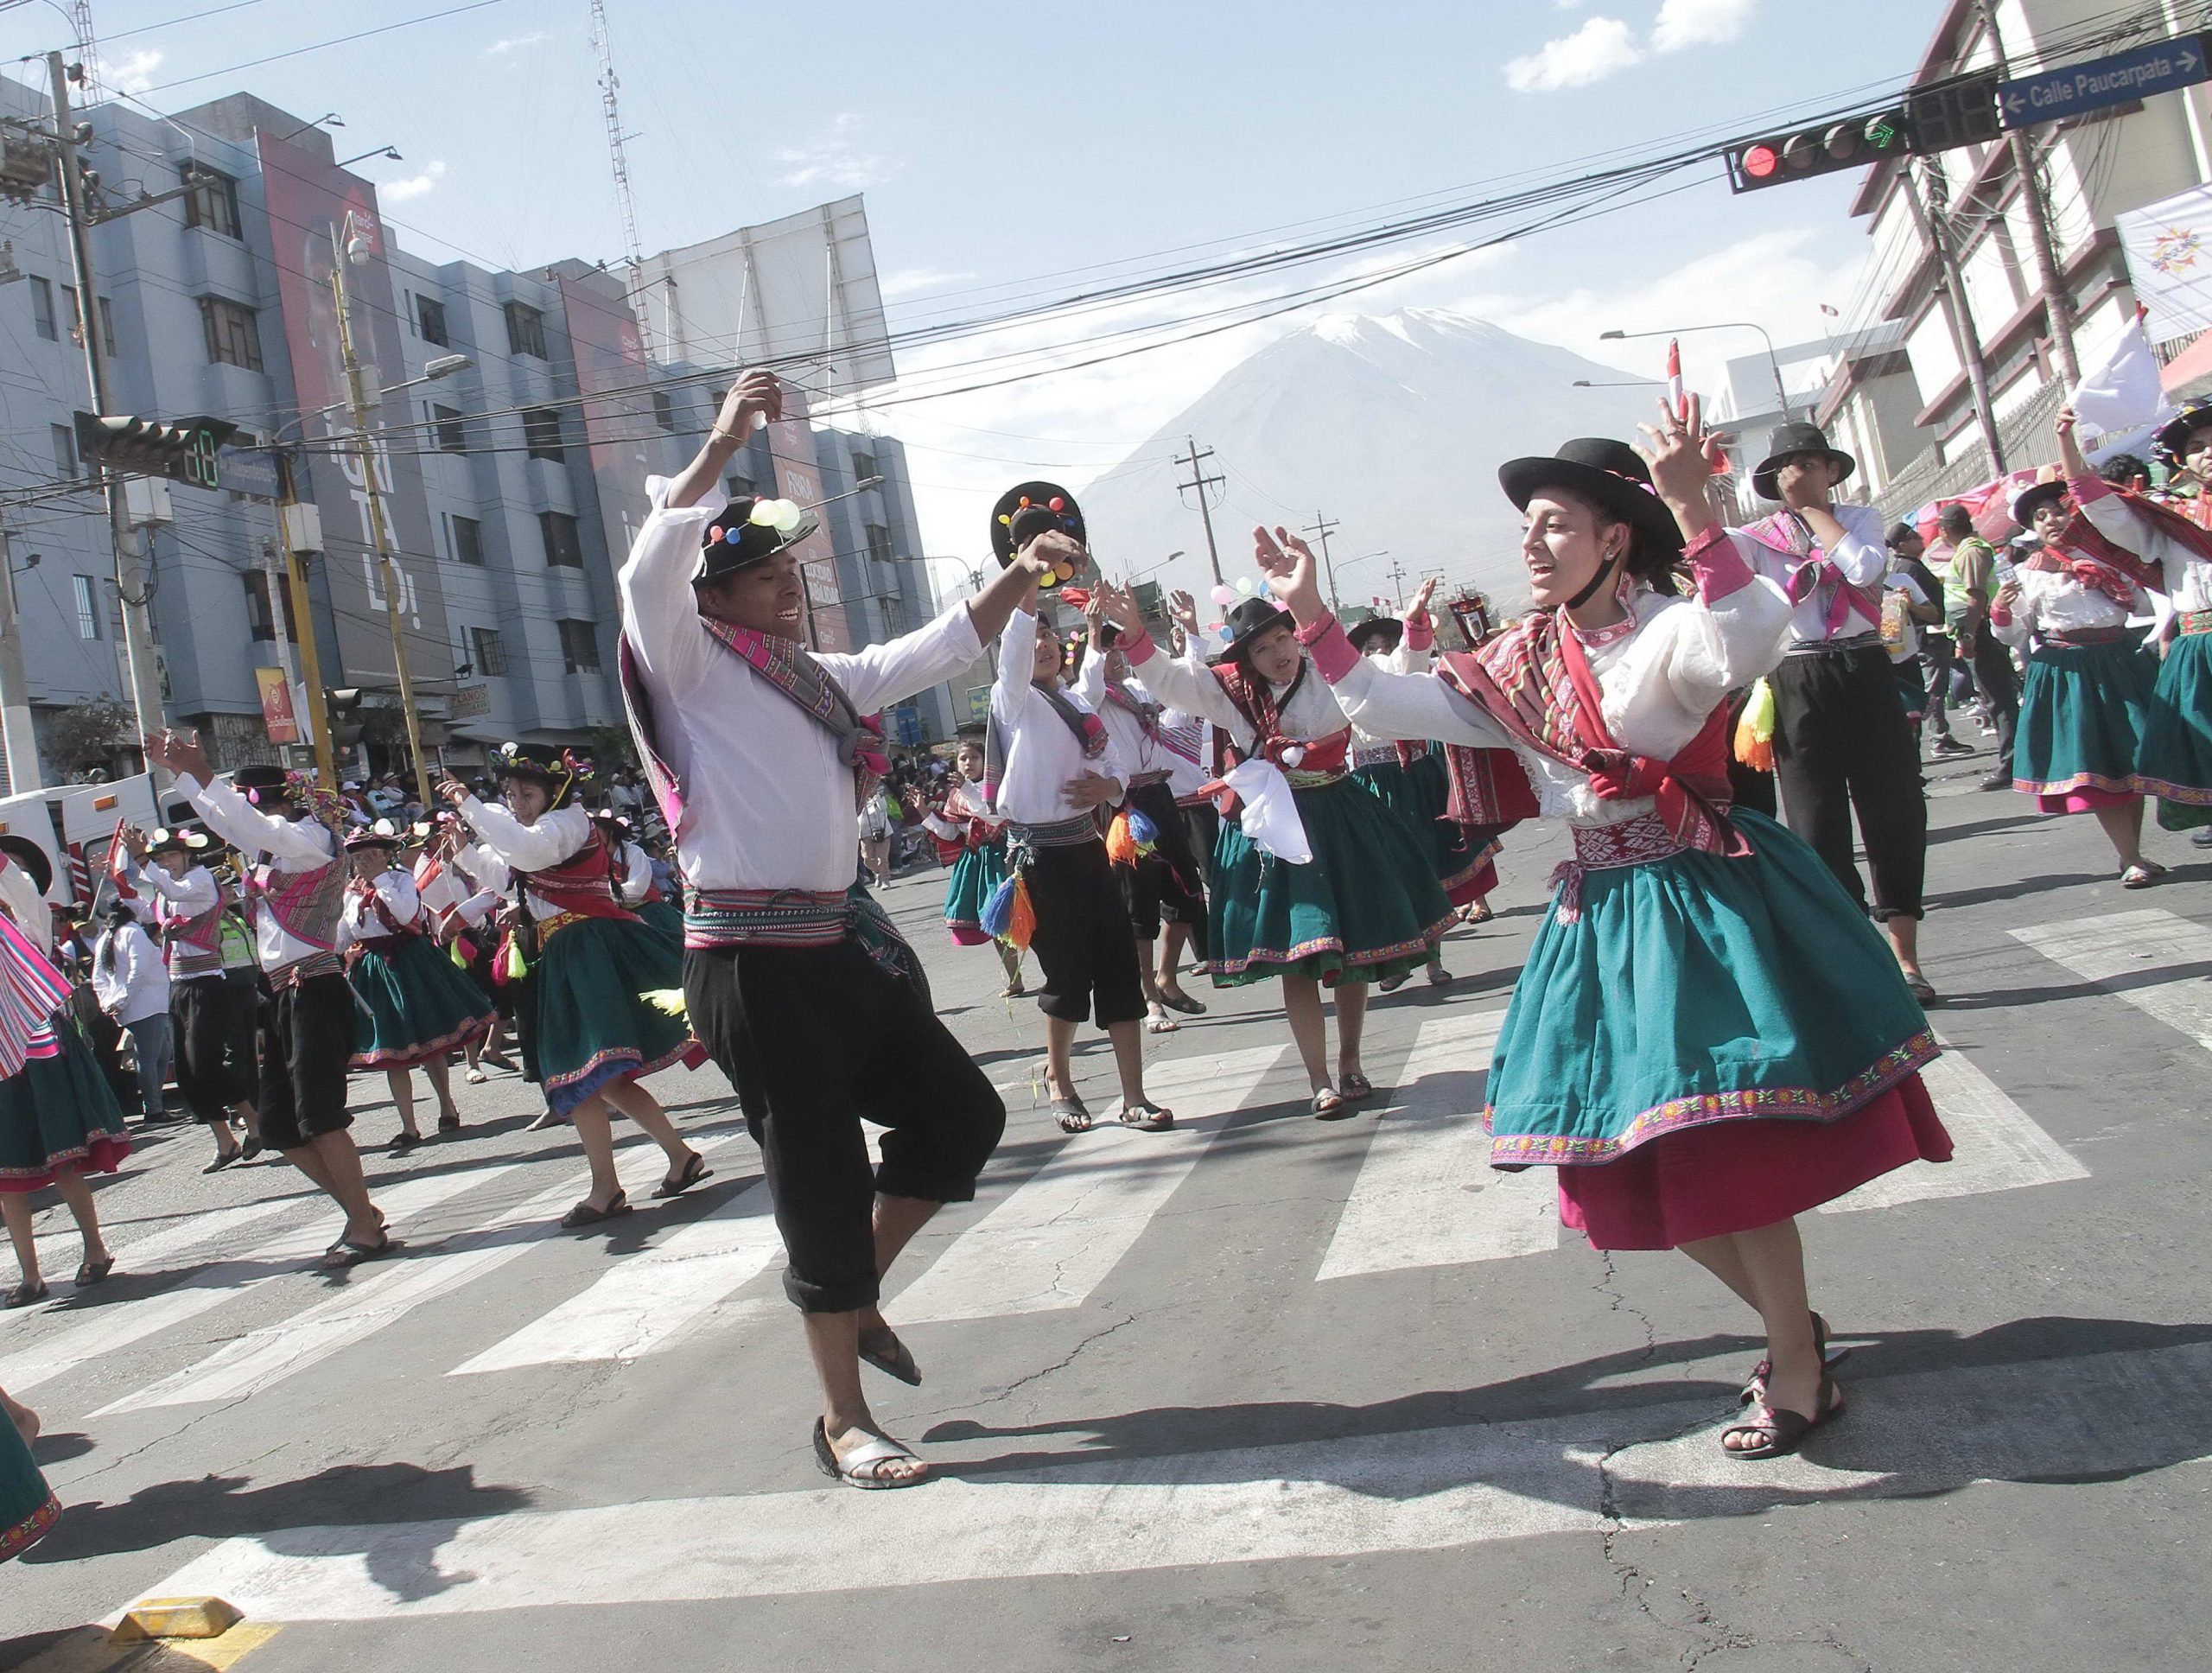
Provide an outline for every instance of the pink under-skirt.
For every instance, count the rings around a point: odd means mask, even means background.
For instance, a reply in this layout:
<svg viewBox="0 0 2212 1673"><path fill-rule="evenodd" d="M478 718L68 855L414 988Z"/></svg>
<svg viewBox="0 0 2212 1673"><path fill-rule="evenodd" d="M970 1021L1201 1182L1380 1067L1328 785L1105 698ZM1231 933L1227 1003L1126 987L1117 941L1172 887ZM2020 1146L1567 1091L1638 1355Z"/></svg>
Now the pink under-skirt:
<svg viewBox="0 0 2212 1673"><path fill-rule="evenodd" d="M2039 811L2048 814L2074 814L2140 803L2143 798L2139 793L2113 792L2092 786L2082 786L2061 793L2039 793L2037 798Z"/></svg>
<svg viewBox="0 0 2212 1673"><path fill-rule="evenodd" d="M1559 1167L1559 1207L1563 1224L1584 1231L1592 1247L1603 1250L1657 1250L1774 1224L1813 1209L1912 1161L1948 1161L1953 1147L1917 1073L1851 1114L1831 1122L1764 1118L1721 1122L1663 1135L1605 1164Z"/></svg>

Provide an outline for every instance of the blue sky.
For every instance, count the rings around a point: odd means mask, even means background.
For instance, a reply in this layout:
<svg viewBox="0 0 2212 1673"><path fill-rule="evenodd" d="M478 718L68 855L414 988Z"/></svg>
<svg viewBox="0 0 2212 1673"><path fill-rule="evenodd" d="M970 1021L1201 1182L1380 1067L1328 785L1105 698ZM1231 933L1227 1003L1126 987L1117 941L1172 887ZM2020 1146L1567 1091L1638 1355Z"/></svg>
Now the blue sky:
<svg viewBox="0 0 2212 1673"><path fill-rule="evenodd" d="M645 246L683 244L862 189L895 318L994 303L985 288L1217 240L1259 245L1269 230L1465 187L1719 123L1751 130L1777 108L1895 80L1919 59L1940 0L1859 0L1847 13L1788 0L1397 0L1357 7L1301 0L1136 1L1083 8L846 0L833 7L705 0L609 0ZM505 266L620 253L583 0L509 0L341 47L237 70L245 61L453 5L457 0L263 0L175 27L187 0L99 0L94 10L109 73L169 110L241 87L309 118L334 107L346 118L340 155L393 144L406 160L363 164L409 247ZM1864 226L1847 218L1851 175L1732 200L1716 173L1695 188L1454 263L1336 307L1452 306L1641 372L1654 370L1663 346L1598 345L1598 329L1751 317L1788 341L1821 335L1823 301L1863 323ZM949 550L1012 463L1033 463L1077 480L1116 460L1289 319L1107 367L903 409L883 422L909 442L929 537ZM44 49L68 38L50 0L22 0L0 13L0 59ZM1744 353L1756 344L1714 337L1685 349L1694 383L1699 354Z"/></svg>

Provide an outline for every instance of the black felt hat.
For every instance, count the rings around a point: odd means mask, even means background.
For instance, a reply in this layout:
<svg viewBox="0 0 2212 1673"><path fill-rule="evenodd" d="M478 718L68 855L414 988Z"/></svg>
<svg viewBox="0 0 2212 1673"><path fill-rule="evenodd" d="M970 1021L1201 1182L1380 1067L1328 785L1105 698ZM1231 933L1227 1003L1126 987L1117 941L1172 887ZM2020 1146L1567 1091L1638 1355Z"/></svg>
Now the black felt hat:
<svg viewBox="0 0 2212 1673"><path fill-rule="evenodd" d="M1227 612L1224 621L1232 635L1226 646L1212 659L1216 662L1243 661L1252 640L1267 630L1277 625L1294 628L1294 618L1271 598L1256 595L1242 599Z"/></svg>
<svg viewBox="0 0 2212 1673"><path fill-rule="evenodd" d="M248 764L236 768L230 776L232 786L256 802L271 794L288 799L294 794L289 774L281 765Z"/></svg>
<svg viewBox="0 0 2212 1673"><path fill-rule="evenodd" d="M1499 468L1499 484L1516 507L1525 510L1530 499L1543 487L1562 487L1582 496L1629 523L1637 531L1641 543L1667 554L1679 553L1685 543L1678 524L1653 489L1648 465L1631 446L1610 438L1579 438L1564 442L1554 456L1516 458Z"/></svg>
<svg viewBox="0 0 2212 1673"><path fill-rule="evenodd" d="M1399 619L1383 615L1375 615L1346 628L1346 637L1356 650L1365 655L1371 644L1381 643L1387 651L1395 651L1403 642L1404 623Z"/></svg>
<svg viewBox="0 0 2212 1673"><path fill-rule="evenodd" d="M1021 483L1004 493L992 509L990 535L994 551L1002 568L1010 565L1020 549L1041 533L1057 531L1087 546L1087 535L1082 513L1073 496L1062 487L1048 481L1038 480ZM1063 563L1058 570L1041 578L1039 588L1051 588L1074 578L1077 567Z"/></svg>
<svg viewBox="0 0 2212 1673"><path fill-rule="evenodd" d="M1780 498L1777 479L1778 469L1789 458L1808 453L1822 455L1840 467L1838 485L1854 473L1857 465L1852 456L1829 446L1824 432L1810 423L1789 422L1770 430L1767 457L1754 471L1752 479L1755 490L1764 499L1776 500Z"/></svg>
<svg viewBox="0 0 2212 1673"><path fill-rule="evenodd" d="M763 561L802 541L820 527L816 513L785 501L749 495L732 499L702 531L701 561L691 579L695 585L712 582ZM762 516L772 516L776 521L754 520Z"/></svg>
<svg viewBox="0 0 2212 1673"><path fill-rule="evenodd" d="M404 845L408 839L389 818L378 820L374 824L355 829L344 838L344 846L348 850L380 849L391 853Z"/></svg>
<svg viewBox="0 0 2212 1673"><path fill-rule="evenodd" d="M157 829L149 834L147 851L149 856L170 853L196 856L209 852L218 846L214 840L203 830L180 826Z"/></svg>
<svg viewBox="0 0 2212 1673"><path fill-rule="evenodd" d="M41 897L47 894L53 883L54 873L52 862L41 848L28 838L10 834L0 833L0 854L20 868L35 886Z"/></svg>
<svg viewBox="0 0 2212 1673"><path fill-rule="evenodd" d="M2158 430L2154 438L2155 449L2170 467L2179 466L2190 436L2201 429L2212 428L2212 398L2199 398L2185 404L2177 417Z"/></svg>
<svg viewBox="0 0 2212 1673"><path fill-rule="evenodd" d="M2069 484L2062 478L2036 481L2014 494L2010 502L2010 511L2014 521L2028 531L2033 531L2036 514L2044 506L2056 504L2069 493Z"/></svg>

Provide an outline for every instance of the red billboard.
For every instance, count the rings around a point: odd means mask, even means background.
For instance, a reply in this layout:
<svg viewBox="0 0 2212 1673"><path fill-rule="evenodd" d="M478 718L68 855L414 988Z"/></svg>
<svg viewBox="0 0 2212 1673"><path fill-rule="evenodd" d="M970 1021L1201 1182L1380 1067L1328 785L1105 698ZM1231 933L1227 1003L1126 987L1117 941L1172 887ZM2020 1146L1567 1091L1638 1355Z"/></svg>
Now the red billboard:
<svg viewBox="0 0 2212 1673"><path fill-rule="evenodd" d="M809 509L817 506L824 495L812 429L807 421L805 393L788 379L784 384L784 417L767 428L768 443L776 476L774 493ZM821 526L796 546L807 590L810 636L815 649L847 652L856 646L844 610L829 518L825 513Z"/></svg>

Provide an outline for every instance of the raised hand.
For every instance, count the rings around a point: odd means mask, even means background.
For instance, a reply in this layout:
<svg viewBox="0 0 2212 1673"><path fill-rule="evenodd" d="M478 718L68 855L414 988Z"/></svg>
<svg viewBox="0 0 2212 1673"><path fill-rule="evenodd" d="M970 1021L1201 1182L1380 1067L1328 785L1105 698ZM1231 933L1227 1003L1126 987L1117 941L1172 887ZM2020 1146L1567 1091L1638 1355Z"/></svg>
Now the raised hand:
<svg viewBox="0 0 2212 1673"><path fill-rule="evenodd" d="M1032 575L1041 576L1052 573L1058 563L1065 562L1079 569L1087 558L1083 544L1061 530L1047 530L1038 534L1019 550L1014 563Z"/></svg>
<svg viewBox="0 0 2212 1673"><path fill-rule="evenodd" d="M441 780L435 787L434 795L457 808L468 798L471 793L467 786L455 779L449 777Z"/></svg>
<svg viewBox="0 0 2212 1673"><path fill-rule="evenodd" d="M1198 631L1198 619L1197 607L1193 595L1186 590L1177 589L1169 594L1168 608L1171 619L1189 638L1197 638Z"/></svg>
<svg viewBox="0 0 2212 1673"><path fill-rule="evenodd" d="M1406 612L1407 620L1425 617L1428 614L1430 602L1440 577L1432 576L1423 580L1415 595L1412 603Z"/></svg>
<svg viewBox="0 0 2212 1673"><path fill-rule="evenodd" d="M125 825L119 834L118 840L133 859L143 860L146 856L149 844L146 833L136 826Z"/></svg>
<svg viewBox="0 0 2212 1673"><path fill-rule="evenodd" d="M180 733L170 729L143 739L143 750L149 760L178 776L189 776L203 785L211 781L214 774L196 732Z"/></svg>
<svg viewBox="0 0 2212 1673"><path fill-rule="evenodd" d="M1264 526L1255 528L1255 563L1268 578L1270 588L1301 625L1308 624L1328 614L1316 581L1318 564L1313 551L1301 538L1279 525L1271 534Z"/></svg>
<svg viewBox="0 0 2212 1673"><path fill-rule="evenodd" d="M743 373L726 395L713 428L723 436L741 445L748 439L759 422L776 422L782 415L784 388L773 372L758 369Z"/></svg>
<svg viewBox="0 0 2212 1673"><path fill-rule="evenodd" d="M2069 478L2085 477L2092 474L2082 450L2077 429L2078 417L2071 404L2061 406L2056 416L2054 428L2060 448L2063 466Z"/></svg>
<svg viewBox="0 0 2212 1673"><path fill-rule="evenodd" d="M1094 614L1094 622L1100 617L1132 636L1144 631L1144 623L1132 589L1127 585L1102 580L1093 592L1091 607L1085 614Z"/></svg>
<svg viewBox="0 0 2212 1673"><path fill-rule="evenodd" d="M1632 444L1649 466L1656 491L1675 516L1687 538L1694 539L1715 523L1707 487L1713 470L1709 451L1710 436L1704 425L1700 396L1688 395L1679 416L1664 398L1660 401L1661 424L1638 426L1649 445Z"/></svg>

